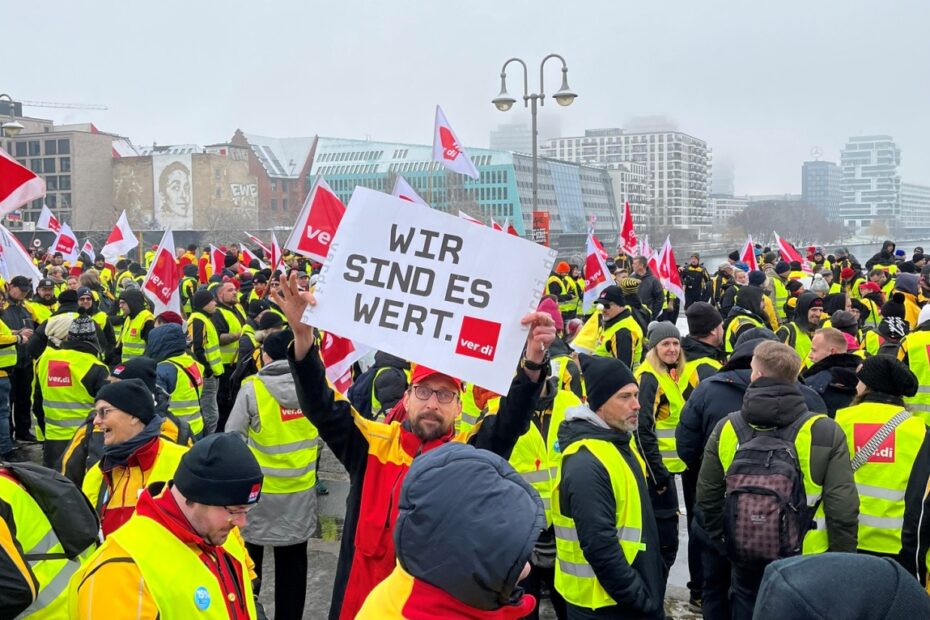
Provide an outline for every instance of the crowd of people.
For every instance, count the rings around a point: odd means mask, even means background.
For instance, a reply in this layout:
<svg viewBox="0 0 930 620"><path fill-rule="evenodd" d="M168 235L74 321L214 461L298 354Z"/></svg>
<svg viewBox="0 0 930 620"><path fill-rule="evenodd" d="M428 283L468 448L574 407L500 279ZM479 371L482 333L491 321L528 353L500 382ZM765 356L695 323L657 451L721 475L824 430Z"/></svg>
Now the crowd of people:
<svg viewBox="0 0 930 620"><path fill-rule="evenodd" d="M317 529L318 496L327 492L316 472L324 446L348 471L349 487L329 618L537 618L544 598L560 619L665 618L669 573L680 552L680 487L688 536L689 606L706 618L929 617L930 475L930 266L920 247L909 258L890 241L863 266L845 249L809 248L806 262L787 263L768 248L758 247L754 270L735 252L711 274L694 254L680 271L684 300L665 289L643 256L619 255L607 263L614 281L586 308L583 271L563 260L554 265L536 312L507 319L526 328L526 343L506 395L383 351L353 369L353 386L341 394L326 377L319 330L302 322L320 266L290 253L275 272L230 245L216 274L207 252L192 246L177 252L181 312L155 312L141 287L152 258L64 262L61 256L33 252L42 280L17 275L5 283L0 331L0 618L266 618L259 598L266 549L274 559L274 618L305 618L309 539ZM677 326L680 305L688 322L685 336ZM43 465L29 461L38 443Z"/></svg>

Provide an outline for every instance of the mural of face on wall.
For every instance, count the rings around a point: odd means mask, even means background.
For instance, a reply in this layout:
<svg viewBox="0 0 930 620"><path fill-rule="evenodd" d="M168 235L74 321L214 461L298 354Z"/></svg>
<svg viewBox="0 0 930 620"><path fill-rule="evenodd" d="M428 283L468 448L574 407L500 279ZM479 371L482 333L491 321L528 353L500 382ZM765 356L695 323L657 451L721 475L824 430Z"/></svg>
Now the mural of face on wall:
<svg viewBox="0 0 930 620"><path fill-rule="evenodd" d="M170 217L179 217L186 218L190 216L191 198L191 187L190 170L183 163L175 161L166 166L159 177L159 208L161 214Z"/></svg>

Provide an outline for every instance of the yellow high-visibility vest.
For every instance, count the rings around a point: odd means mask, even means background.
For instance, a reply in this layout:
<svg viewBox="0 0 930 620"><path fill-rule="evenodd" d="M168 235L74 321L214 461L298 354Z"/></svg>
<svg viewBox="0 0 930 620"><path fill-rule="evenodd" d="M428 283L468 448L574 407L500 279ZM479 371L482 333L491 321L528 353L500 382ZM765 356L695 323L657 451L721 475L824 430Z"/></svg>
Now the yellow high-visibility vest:
<svg viewBox="0 0 930 620"><path fill-rule="evenodd" d="M214 375L219 376L223 374L224 370L220 349L218 334L215 327L208 317L198 312L194 312L188 319L188 340L192 340L194 331L194 325L199 322L203 324L203 344L205 357Z"/></svg>
<svg viewBox="0 0 930 620"><path fill-rule="evenodd" d="M663 393L668 401L668 415L659 420L657 406L653 408L655 416L655 430L658 441L658 447L663 463L668 471L672 473L679 473L685 471L686 467L684 462L678 457L675 433L685 401L683 397L679 386L667 372L660 372L653 368L648 361L644 361L633 374L639 383L643 374L650 374L657 378L658 384L655 406L657 405L660 397Z"/></svg>
<svg viewBox="0 0 930 620"><path fill-rule="evenodd" d="M119 341L122 345L121 361L124 363L133 358L144 355L145 345L145 341L142 336L143 329L146 323L150 321L154 321L154 315L147 309L142 309L134 318L127 317L123 324L119 337Z"/></svg>
<svg viewBox="0 0 930 620"><path fill-rule="evenodd" d="M106 370L106 366L94 355L71 349L55 349L49 346L36 361L35 378L41 390L45 420L45 439L69 441L83 424L94 403L94 397L87 391L82 381L94 366L98 366Z"/></svg>

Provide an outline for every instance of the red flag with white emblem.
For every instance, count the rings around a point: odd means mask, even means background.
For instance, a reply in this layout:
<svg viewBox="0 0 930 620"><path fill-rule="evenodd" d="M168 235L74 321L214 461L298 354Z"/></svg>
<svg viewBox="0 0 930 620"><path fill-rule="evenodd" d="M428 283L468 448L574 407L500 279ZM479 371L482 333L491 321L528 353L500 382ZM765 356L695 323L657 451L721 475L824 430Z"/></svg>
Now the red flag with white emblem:
<svg viewBox="0 0 930 620"><path fill-rule="evenodd" d="M392 195L407 201L425 206L430 206L423 198L421 198L418 194L402 176L397 176L395 182L392 193Z"/></svg>
<svg viewBox="0 0 930 620"><path fill-rule="evenodd" d="M776 232L774 235L781 255L784 261L789 262L797 261L801 264L802 270L808 273L813 272L807 261L804 260L796 248L789 242L781 238Z"/></svg>
<svg viewBox="0 0 930 620"><path fill-rule="evenodd" d="M433 153L433 161L439 162L447 169L476 179L480 176L475 166L462 147L460 142L445 116L440 106L436 106Z"/></svg>
<svg viewBox="0 0 930 620"><path fill-rule="evenodd" d="M154 303L155 314L170 310L180 314L181 310L179 280L173 235L169 226L166 230L156 252L151 266L141 287L144 293Z"/></svg>
<svg viewBox="0 0 930 620"><path fill-rule="evenodd" d="M351 367L359 359L369 352L370 348L356 343L346 338L341 337L325 331L322 336L321 354L326 370L327 379L342 393L351 385Z"/></svg>
<svg viewBox="0 0 930 620"><path fill-rule="evenodd" d="M225 269L225 260L226 252L210 244L210 257L212 269L214 275L219 274Z"/></svg>
<svg viewBox="0 0 930 620"><path fill-rule="evenodd" d="M45 181L35 173L22 165L0 147L0 218L18 209L31 201L42 198L46 195L46 188Z"/></svg>
<svg viewBox="0 0 930 620"><path fill-rule="evenodd" d="M750 234L739 258L743 262L749 267L750 271L754 271L759 269L752 239Z"/></svg>
<svg viewBox="0 0 930 620"><path fill-rule="evenodd" d="M272 272L278 269L282 260L282 252L277 240L274 232L272 232L272 240L270 258L271 263L270 265Z"/></svg>
<svg viewBox="0 0 930 620"><path fill-rule="evenodd" d="M53 243L52 248L52 252L61 252L64 259L70 262L76 260L79 254L78 241L70 226L65 222L61 227Z"/></svg>
<svg viewBox="0 0 930 620"><path fill-rule="evenodd" d="M661 279L666 289L679 297L684 297L684 292L677 264L669 238L667 237L663 246L661 254L662 259L660 266Z"/></svg>
<svg viewBox="0 0 930 620"><path fill-rule="evenodd" d="M323 178L319 176L317 181L306 200L291 233L285 243L284 248L320 262L324 262L330 249L330 244L335 235L346 208Z"/></svg>
<svg viewBox="0 0 930 620"><path fill-rule="evenodd" d="M635 233L631 210L629 202L626 202L623 222L620 234L620 249L627 254L631 255L635 255L637 248L639 242Z"/></svg>

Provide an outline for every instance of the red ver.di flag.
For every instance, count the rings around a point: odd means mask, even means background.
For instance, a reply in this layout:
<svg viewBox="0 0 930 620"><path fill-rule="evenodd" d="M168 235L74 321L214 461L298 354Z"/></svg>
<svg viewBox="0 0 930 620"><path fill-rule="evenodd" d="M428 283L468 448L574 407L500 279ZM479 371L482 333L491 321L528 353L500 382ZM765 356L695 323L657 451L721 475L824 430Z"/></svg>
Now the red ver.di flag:
<svg viewBox="0 0 930 620"><path fill-rule="evenodd" d="M138 246L139 242L129 225L125 210L124 210L118 219L116 224L110 234L100 252L106 259L108 263L115 264L119 256L127 254L129 251Z"/></svg>
<svg viewBox="0 0 930 620"><path fill-rule="evenodd" d="M476 179L480 176L472 161L464 151L461 144L439 105L437 104L434 134L433 161L439 162L447 169Z"/></svg>
<svg viewBox="0 0 930 620"><path fill-rule="evenodd" d="M353 364L370 351L369 347L362 345L357 345L350 340L325 331L322 335L321 355L326 369L326 377L338 391L344 394L351 385L351 369Z"/></svg>
<svg viewBox="0 0 930 620"><path fill-rule="evenodd" d="M6 151L0 148L0 218L18 209L31 201L42 198L46 195L46 185L43 179L8 155Z"/></svg>
<svg viewBox="0 0 930 620"><path fill-rule="evenodd" d="M141 288L147 297L153 302L156 316L167 309L180 314L181 310L178 271L175 256L175 246L170 225L166 230L156 252L155 257Z"/></svg>
<svg viewBox="0 0 930 620"><path fill-rule="evenodd" d="M585 264L585 289L583 297L583 311L586 315L591 309L600 293L612 283L601 245L596 238L593 231L589 231L587 242L587 252Z"/></svg>
<svg viewBox="0 0 930 620"><path fill-rule="evenodd" d="M336 232L345 213L346 208L323 178L318 176L317 181L307 198L299 215L296 224L283 247L316 261L321 262L325 260Z"/></svg>
<svg viewBox="0 0 930 620"><path fill-rule="evenodd" d="M620 234L620 249L625 253L629 255L635 255L637 251L637 247L639 243L635 232L631 210L629 202L626 202L622 227Z"/></svg>
<svg viewBox="0 0 930 620"><path fill-rule="evenodd" d="M355 191L316 285L317 305L306 310L302 321L333 334L351 334L356 347L361 343L504 394L508 390L528 333L518 321L526 313L535 311L555 259L555 252L522 238L500 234L485 226L475 226L458 217L359 186Z"/></svg>
<svg viewBox="0 0 930 620"><path fill-rule="evenodd" d="M60 232L61 226L60 222L52 213L47 205L43 204L39 217L36 221L35 227L38 229L52 231L57 233Z"/></svg>

